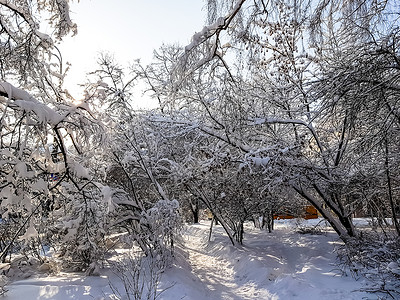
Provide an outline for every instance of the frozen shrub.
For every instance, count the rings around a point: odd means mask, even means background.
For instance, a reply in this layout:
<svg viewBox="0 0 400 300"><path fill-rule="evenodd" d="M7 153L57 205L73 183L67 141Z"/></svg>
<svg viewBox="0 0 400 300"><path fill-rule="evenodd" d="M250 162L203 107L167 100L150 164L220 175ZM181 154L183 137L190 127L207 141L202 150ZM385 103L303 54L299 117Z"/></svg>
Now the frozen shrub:
<svg viewBox="0 0 400 300"><path fill-rule="evenodd" d="M356 238L350 239L349 241L336 249L338 256L338 265L344 274L350 272L353 277L358 278L362 277L368 279L368 285L364 290L371 293L376 293L387 299L398 299L400 296L400 238L395 236L388 236L378 233L367 233L363 232Z"/></svg>
<svg viewBox="0 0 400 300"><path fill-rule="evenodd" d="M114 300L155 300L163 292L158 290L162 275L167 265L167 261L164 260L162 256L143 256L143 252L131 252L115 263L113 265L114 272L118 279L118 283L110 282L109 284L113 294L109 297Z"/></svg>
<svg viewBox="0 0 400 300"><path fill-rule="evenodd" d="M106 250L105 237L107 229L107 217L105 204L101 201L101 197L95 194L96 189L90 190L90 197L83 193L81 194L69 192L70 197L66 203L65 206L54 212L55 216L59 216L58 232L60 240L59 243L59 250L60 254L63 258L63 266L68 269L79 271L85 270L87 274L93 274L98 268L98 263L102 260Z"/></svg>
<svg viewBox="0 0 400 300"><path fill-rule="evenodd" d="M142 228L147 228L146 232L144 232L146 240L150 243L149 252L150 255L154 254L159 255L168 256L173 254L174 240L182 225L182 221L179 212L179 204L177 200L159 200L153 207L142 213L142 217L141 222Z"/></svg>

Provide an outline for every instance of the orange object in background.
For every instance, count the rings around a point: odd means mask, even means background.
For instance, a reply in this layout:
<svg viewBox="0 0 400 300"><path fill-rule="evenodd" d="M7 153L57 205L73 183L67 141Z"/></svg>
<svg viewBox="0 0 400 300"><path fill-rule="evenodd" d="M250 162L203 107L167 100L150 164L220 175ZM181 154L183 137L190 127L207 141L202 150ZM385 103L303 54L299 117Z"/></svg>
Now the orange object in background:
<svg viewBox="0 0 400 300"><path fill-rule="evenodd" d="M299 216L307 220L310 219L317 219L318 217L318 213L317 209L314 206L310 205L306 205L308 206L304 206L303 210ZM275 220L286 219L292 219L297 218L294 216L289 214L282 213L280 214L273 215Z"/></svg>
<svg viewBox="0 0 400 300"><path fill-rule="evenodd" d="M318 213L317 209L313 206L311 205L307 205L305 208L305 215L302 217L307 220L310 219L317 219L318 217Z"/></svg>
<svg viewBox="0 0 400 300"><path fill-rule="evenodd" d="M277 214L279 215L274 215L274 220L288 219L292 219L296 218L292 215L286 214Z"/></svg>

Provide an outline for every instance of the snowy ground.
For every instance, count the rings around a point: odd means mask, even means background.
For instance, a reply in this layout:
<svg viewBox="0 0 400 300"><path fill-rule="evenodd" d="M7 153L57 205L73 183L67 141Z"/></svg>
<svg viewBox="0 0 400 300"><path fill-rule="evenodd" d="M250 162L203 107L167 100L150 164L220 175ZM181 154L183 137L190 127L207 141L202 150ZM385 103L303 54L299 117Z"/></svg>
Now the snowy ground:
<svg viewBox="0 0 400 300"><path fill-rule="evenodd" d="M332 252L335 244L339 242L335 234L329 231L322 235L299 234L293 230L294 220L277 222L275 231L271 234L254 228L249 223L245 229L244 246L234 247L230 245L220 226L214 226L212 241L208 243L209 222L188 226L183 237L184 246L177 250L176 262L163 276L161 288L166 290L158 299L171 300L185 299L194 300L208 300L271 299L376 299L376 296L358 291L364 287L364 282L355 280L351 277L343 277L335 267L335 256ZM111 290L108 285L109 279L115 280L115 275L109 270L104 270L102 276L94 277L85 277L78 274L69 274L63 273L56 277L36 277L15 282L8 286L9 291L4 299L14 300L27 299L106 299Z"/></svg>

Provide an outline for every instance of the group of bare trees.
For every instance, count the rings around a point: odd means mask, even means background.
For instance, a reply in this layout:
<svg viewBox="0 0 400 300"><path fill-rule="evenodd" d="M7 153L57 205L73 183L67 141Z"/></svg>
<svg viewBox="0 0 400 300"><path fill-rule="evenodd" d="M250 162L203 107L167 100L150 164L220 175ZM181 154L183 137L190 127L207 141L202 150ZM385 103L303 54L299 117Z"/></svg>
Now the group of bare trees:
<svg viewBox="0 0 400 300"><path fill-rule="evenodd" d="M9 261L15 254L35 255L44 264L46 249L52 248L61 256L64 267L91 272L97 270L110 246L104 237L111 231L127 230L146 255L158 257L162 254L169 255L173 248L173 242L180 223L178 203L167 198L161 186L158 172L151 164L159 146L163 147L158 140L147 136L151 131L150 127L146 128L141 117L135 115L129 104L131 97L129 92L134 78L127 83L123 82L123 71L106 55L99 60L99 70L89 76L96 82L87 84L85 98L77 102L63 87L63 80L67 70L56 45L66 34L76 34L76 25L70 21L68 0L46 1L8 1L0 1L0 68L1 72L0 89L0 192L1 228L3 233L0 239L1 262ZM51 35L43 34L39 28L47 22L54 31Z"/></svg>
<svg viewBox="0 0 400 300"><path fill-rule="evenodd" d="M181 195L190 195L210 210L221 223L232 242L242 242L243 234L242 222L254 215L264 215L281 207L306 201L314 206L347 245L340 255L359 267L360 273L371 274L369 260L373 255L378 264L372 267L388 271L381 272L387 294L399 287L396 283L397 273L388 268L399 254L377 256L369 245L399 245L399 197L399 130L400 10L395 1L362 1L350 0L328 1L213 1L208 1L209 24L192 37L192 42L184 48L163 47L156 54L154 63L146 67L134 65L134 74L148 83L149 89L160 103L160 110L151 114L148 120L156 126L161 138L167 140L178 149L167 155L171 163L168 172L177 179L174 192L183 188ZM378 228L378 236L366 236L356 228L352 220L355 215L371 217L372 225ZM355 257L360 251L366 254L361 258ZM286 198L292 200L275 205Z"/></svg>

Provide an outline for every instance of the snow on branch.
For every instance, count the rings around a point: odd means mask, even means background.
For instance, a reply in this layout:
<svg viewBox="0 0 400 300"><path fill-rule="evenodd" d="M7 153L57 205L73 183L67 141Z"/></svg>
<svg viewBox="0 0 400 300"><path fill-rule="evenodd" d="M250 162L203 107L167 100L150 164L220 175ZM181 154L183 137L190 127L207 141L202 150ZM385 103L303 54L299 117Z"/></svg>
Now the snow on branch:
<svg viewBox="0 0 400 300"><path fill-rule="evenodd" d="M8 0L0 0L0 5L6 7L18 15L25 21L29 24L30 28L34 31L36 30L38 26L35 22L32 17L29 13L29 11L25 6L25 9L18 7L12 3Z"/></svg>
<svg viewBox="0 0 400 300"><path fill-rule="evenodd" d="M276 123L283 124L295 124L302 125L308 127L310 126L305 122L301 120L291 119L270 118L249 118L248 120L250 121L249 125L253 125L272 124L278 124Z"/></svg>
<svg viewBox="0 0 400 300"><path fill-rule="evenodd" d="M249 152L252 148L245 144L240 140L232 136L228 135L226 131L221 131L205 125L193 121L189 121L181 119L175 119L169 118L165 116L160 116L156 115L149 118L150 121L155 122L171 124L184 127L188 131L194 130L198 130L204 133L230 145L244 152Z"/></svg>
<svg viewBox="0 0 400 300"><path fill-rule="evenodd" d="M185 50L179 61L177 66L175 68L175 73L183 72L179 75L183 75L184 71L187 67L191 53L197 48L201 45L208 41L215 36L216 40L211 48L211 50L206 53L202 59L195 58L195 64L190 71L196 70L206 63L210 61L215 57L219 57L221 56L217 53L218 41L220 33L228 28L232 21L240 10L242 6L247 0L239 0L236 4L232 9L230 13L224 17L219 17L214 23L204 27L201 31L193 35L191 43L185 47Z"/></svg>
<svg viewBox="0 0 400 300"><path fill-rule="evenodd" d="M302 120L296 119L284 119L272 117L268 118L248 118L248 121L250 121L249 125L275 124L288 124L301 125L307 128L310 132L315 140L320 151L325 164L327 166L329 165L324 154L324 151L321 143L317 133L314 128L312 122L308 123Z"/></svg>
<svg viewBox="0 0 400 300"><path fill-rule="evenodd" d="M53 109L46 105L40 102L27 92L21 89L15 87L11 84L6 82L0 82L0 96L5 96L15 105L27 112L33 111L37 115L39 122L44 123L48 123L52 125L56 125L62 121L64 117L59 114Z"/></svg>
<svg viewBox="0 0 400 300"><path fill-rule="evenodd" d="M192 38L192 42L184 48L187 53L196 47L210 38L214 35L218 35L221 31L227 29L229 25L233 19L240 10L242 6L246 0L239 0L228 15L224 17L220 17L212 24L204 27L203 30L195 34Z"/></svg>
<svg viewBox="0 0 400 300"><path fill-rule="evenodd" d="M57 7L59 20L58 21L58 38L62 39L61 38L61 37L67 35L71 30L74 36L77 34L77 26L70 18L70 13L69 15L70 8L67 0L56 0Z"/></svg>
<svg viewBox="0 0 400 300"><path fill-rule="evenodd" d="M1 21L6 18L7 22L1 22L3 29L6 29L8 35L14 37L17 32L20 31L20 23L26 23L32 33L33 33L43 42L46 47L48 47L54 44L50 36L39 31L40 21L32 13L32 7L36 7L38 11L45 11L44 15L45 15L56 30L56 38L60 40L70 32L74 35L77 33L77 25L70 19L70 9L68 0L55 0L51 1L43 0L37 0L35 4L26 1L14 0L0 0L0 7L5 8L6 14L0 16ZM12 31L6 24L10 25L13 21L12 15L19 19L15 23L16 28Z"/></svg>

